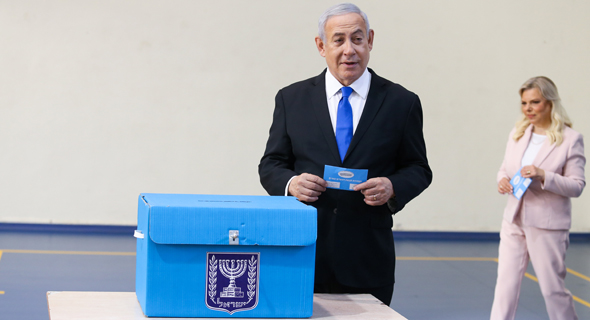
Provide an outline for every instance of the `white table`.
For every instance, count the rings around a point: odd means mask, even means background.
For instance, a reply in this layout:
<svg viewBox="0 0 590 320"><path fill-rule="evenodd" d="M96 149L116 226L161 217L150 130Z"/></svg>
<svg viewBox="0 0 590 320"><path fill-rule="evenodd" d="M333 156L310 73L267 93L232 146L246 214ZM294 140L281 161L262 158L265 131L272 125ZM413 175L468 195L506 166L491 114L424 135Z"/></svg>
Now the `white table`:
<svg viewBox="0 0 590 320"><path fill-rule="evenodd" d="M190 319L211 320L218 320L224 318L154 318L144 316L134 292L49 292L47 296L50 320L135 320L139 319L184 320ZM309 319L333 320L337 319L354 320L386 320L408 320L370 295L366 294L353 295L345 294L315 294L313 304L313 316ZM254 318L241 318L254 320Z"/></svg>

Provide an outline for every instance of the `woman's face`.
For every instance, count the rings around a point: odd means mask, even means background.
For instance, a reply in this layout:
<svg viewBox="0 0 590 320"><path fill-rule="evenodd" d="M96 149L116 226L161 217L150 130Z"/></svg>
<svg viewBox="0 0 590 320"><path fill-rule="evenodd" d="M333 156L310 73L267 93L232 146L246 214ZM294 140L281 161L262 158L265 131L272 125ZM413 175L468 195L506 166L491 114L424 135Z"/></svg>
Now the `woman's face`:
<svg viewBox="0 0 590 320"><path fill-rule="evenodd" d="M552 103L544 98L538 88L531 88L533 89L528 89L523 92L521 98L521 105L523 114L529 119L530 123L537 127L544 128L548 128L551 124L551 109Z"/></svg>

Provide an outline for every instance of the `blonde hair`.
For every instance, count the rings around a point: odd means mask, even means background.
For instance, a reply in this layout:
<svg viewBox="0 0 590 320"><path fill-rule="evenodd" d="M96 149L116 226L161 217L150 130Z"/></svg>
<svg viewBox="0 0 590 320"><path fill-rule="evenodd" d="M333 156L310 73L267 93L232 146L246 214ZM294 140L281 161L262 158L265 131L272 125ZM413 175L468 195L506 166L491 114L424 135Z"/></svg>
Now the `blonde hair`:
<svg viewBox="0 0 590 320"><path fill-rule="evenodd" d="M519 90L521 98L524 91L535 88L539 90L543 97L551 103L551 124L546 131L550 144L556 143L559 146L563 141L563 134L564 126L572 127L572 124L564 108L561 103L557 88L553 81L546 77L542 76L534 77L526 81ZM517 141L524 135L525 130L529 127L530 123L529 119L523 114L522 118L516 123L516 130L513 139Z"/></svg>

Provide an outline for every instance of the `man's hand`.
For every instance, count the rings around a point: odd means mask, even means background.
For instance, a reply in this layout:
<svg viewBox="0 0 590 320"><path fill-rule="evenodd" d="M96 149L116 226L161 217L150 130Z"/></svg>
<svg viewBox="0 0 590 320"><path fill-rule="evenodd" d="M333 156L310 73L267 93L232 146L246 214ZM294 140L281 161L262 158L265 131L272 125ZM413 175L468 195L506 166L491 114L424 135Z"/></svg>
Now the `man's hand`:
<svg viewBox="0 0 590 320"><path fill-rule="evenodd" d="M321 178L312 174L304 173L292 179L289 185L288 190L290 195L295 196L298 200L306 202L313 202L318 200L319 195L326 190L327 182Z"/></svg>
<svg viewBox="0 0 590 320"><path fill-rule="evenodd" d="M365 182L358 185L354 187L354 191L359 191L365 196L364 200L366 204L373 206L377 206L385 204L388 200L394 197L395 195L391 182L388 178L382 177L379 177L370 179Z"/></svg>

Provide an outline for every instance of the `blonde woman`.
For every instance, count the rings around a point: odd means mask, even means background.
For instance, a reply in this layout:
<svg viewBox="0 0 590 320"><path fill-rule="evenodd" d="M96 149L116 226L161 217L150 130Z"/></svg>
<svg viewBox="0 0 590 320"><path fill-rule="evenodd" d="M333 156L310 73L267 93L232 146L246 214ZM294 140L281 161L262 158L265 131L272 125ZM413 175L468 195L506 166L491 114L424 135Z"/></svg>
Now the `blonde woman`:
<svg viewBox="0 0 590 320"><path fill-rule="evenodd" d="M497 176L499 194L508 194L508 201L504 211L500 237L498 275L491 315L491 320L514 319L518 303L521 283L530 258L536 274L550 319L578 319L574 307L571 293L564 287L564 279L566 274L565 255L569 242L569 231L571 224L571 197L579 197L585 185L584 167L585 163L583 136L571 128L571 123L561 103L556 86L551 80L545 77L534 77L525 82L519 91L523 116L510 133L503 162ZM531 178L532 182L519 201L513 194L513 189L509 181L518 172L525 178Z"/></svg>

